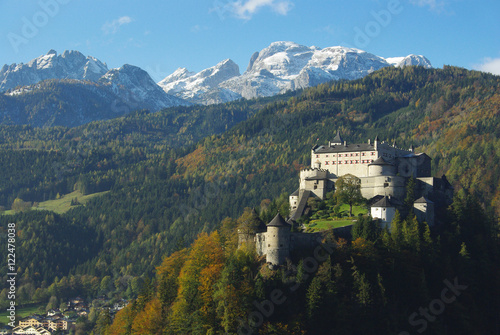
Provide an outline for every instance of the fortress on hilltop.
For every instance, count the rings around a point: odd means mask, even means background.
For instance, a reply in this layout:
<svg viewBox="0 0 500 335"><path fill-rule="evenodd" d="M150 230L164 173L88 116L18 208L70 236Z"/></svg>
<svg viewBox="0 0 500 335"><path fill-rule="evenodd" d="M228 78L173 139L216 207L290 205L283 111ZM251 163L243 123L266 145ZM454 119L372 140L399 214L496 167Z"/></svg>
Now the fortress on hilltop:
<svg viewBox="0 0 500 335"><path fill-rule="evenodd" d="M404 211L403 202L406 196L408 181L413 177L415 181L413 211L420 222L426 222L431 226L436 225L435 209L448 206L452 200L454 190L444 175L440 178L431 176L431 158L424 153L416 153L412 145L408 150L397 147L395 143L389 144L379 140L378 135L373 141L369 140L365 143L351 144L343 139L338 131L336 137L326 145L315 145L311 152L311 166L300 171L299 180L299 188L289 196L291 215L286 221L279 213L268 225L262 224L252 231L239 229L239 244L246 242L255 243L257 252L261 256L266 255L267 262L276 265L282 264L294 249L314 246L320 238L319 234L297 233L291 232L291 226L308 210L307 201L310 197L324 199L327 193L335 190L335 184L339 177L349 174L360 179L362 197L369 199L371 216L375 219L379 219L382 225L390 225L396 211Z"/></svg>

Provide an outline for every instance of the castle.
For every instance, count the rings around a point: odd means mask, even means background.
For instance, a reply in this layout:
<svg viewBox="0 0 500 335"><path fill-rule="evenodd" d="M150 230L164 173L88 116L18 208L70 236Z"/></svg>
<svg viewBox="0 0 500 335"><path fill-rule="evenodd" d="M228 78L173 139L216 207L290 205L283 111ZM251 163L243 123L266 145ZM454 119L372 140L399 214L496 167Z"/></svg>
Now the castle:
<svg viewBox="0 0 500 335"><path fill-rule="evenodd" d="M413 211L419 221L426 222L431 226L435 225L435 208L445 207L451 203L454 190L444 175L440 178L431 177L431 158L424 153L415 153L413 146L406 150L380 141L377 135L373 142L350 144L343 140L338 131L336 137L326 145L315 145L311 152L311 167L301 170L299 178L299 188L289 196L290 208L290 216L287 221L279 214L267 225L262 225L251 233L239 230L239 243L248 242L255 243L257 252L261 256L266 255L267 262L276 265L282 264L292 250L314 245L318 239L317 234L295 233L290 231L291 225L303 215L307 207L307 200L312 197L324 199L327 193L335 190L335 183L339 178L350 173L361 180L361 193L364 198L369 199L371 217L380 220L381 224L389 226L397 210L404 211L403 201L407 193L407 186L411 177L415 179L414 193L415 197Z"/></svg>

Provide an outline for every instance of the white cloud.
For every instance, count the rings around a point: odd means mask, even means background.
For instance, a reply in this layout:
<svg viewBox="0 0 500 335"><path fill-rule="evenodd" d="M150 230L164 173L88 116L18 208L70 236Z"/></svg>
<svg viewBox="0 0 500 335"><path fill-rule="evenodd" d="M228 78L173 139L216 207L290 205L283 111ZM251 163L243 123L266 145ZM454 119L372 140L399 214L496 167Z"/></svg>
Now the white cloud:
<svg viewBox="0 0 500 335"><path fill-rule="evenodd" d="M445 1L435 0L409 0L410 3L416 5L420 7L429 7L430 10L437 12L442 12L444 9L445 5Z"/></svg>
<svg viewBox="0 0 500 335"><path fill-rule="evenodd" d="M484 58L483 63L474 65L473 68L480 71L487 72L498 75L500 75L500 58L495 58L495 59L487 57L488 58Z"/></svg>
<svg viewBox="0 0 500 335"><path fill-rule="evenodd" d="M123 25L131 23L134 20L130 17L128 16L124 16L110 22L106 22L102 27L102 31L106 34L114 34L118 32L119 28Z"/></svg>
<svg viewBox="0 0 500 335"><path fill-rule="evenodd" d="M191 27L191 32L193 33L197 33L208 30L210 29L206 26L194 25L196 26Z"/></svg>
<svg viewBox="0 0 500 335"><path fill-rule="evenodd" d="M287 15L289 11L293 8L293 3L288 0L239 0L231 3L230 7L232 11L238 18L247 20L251 19L253 15L259 10L264 7L269 7L275 12L281 15Z"/></svg>

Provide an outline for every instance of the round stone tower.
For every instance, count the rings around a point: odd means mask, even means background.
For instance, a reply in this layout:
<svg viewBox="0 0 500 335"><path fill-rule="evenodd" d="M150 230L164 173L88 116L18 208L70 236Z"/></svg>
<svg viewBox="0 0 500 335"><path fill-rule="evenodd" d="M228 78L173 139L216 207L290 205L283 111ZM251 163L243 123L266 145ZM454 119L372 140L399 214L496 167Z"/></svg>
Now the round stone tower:
<svg viewBox="0 0 500 335"><path fill-rule="evenodd" d="M289 257L290 251L290 234L291 226L284 220L282 216L278 213L271 221L267 226L266 241L267 242L266 259L267 262L273 265L279 265L284 264L287 257Z"/></svg>
<svg viewBox="0 0 500 335"><path fill-rule="evenodd" d="M369 172L369 176L371 177L378 176L394 176L395 174L395 166L392 164L386 161L381 157L380 157L368 165Z"/></svg>

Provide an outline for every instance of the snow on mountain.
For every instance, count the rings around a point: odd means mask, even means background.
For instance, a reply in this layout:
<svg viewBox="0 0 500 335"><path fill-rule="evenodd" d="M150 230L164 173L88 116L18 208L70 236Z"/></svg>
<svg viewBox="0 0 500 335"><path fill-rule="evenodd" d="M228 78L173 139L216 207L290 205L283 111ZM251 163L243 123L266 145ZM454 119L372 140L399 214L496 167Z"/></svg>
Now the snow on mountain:
<svg viewBox="0 0 500 335"><path fill-rule="evenodd" d="M148 108L155 111L164 108L181 105L186 106L192 104L182 99L165 93L152 79L147 72L135 66L126 64L119 68L110 70L99 79L98 83L111 89L116 94L120 96L126 104L133 108Z"/></svg>
<svg viewBox="0 0 500 335"><path fill-rule="evenodd" d="M261 51L254 53L251 57L246 71L240 76L236 64L229 60L220 63L216 66L196 74L183 69L178 70L158 83L166 92L195 103L202 103L207 104L230 101L240 98L252 98L270 96L293 90L305 88L333 80L346 79L352 80L364 77L372 72L387 66L395 66L420 65L428 68L432 66L425 57L412 55L405 57L383 58L358 49L337 46L322 49L314 46L310 47L291 42L275 42ZM230 67L223 76L216 70L226 67L229 63Z"/></svg>
<svg viewBox="0 0 500 335"><path fill-rule="evenodd" d="M275 42L257 54L253 55L247 70L242 76L223 83L222 87L235 92L245 98L251 98L274 95L288 91L314 86L328 81L342 79L355 79L360 78L376 70L389 65L384 59L361 50L342 47L332 47L321 49L315 46L309 47L290 42Z"/></svg>
<svg viewBox="0 0 500 335"><path fill-rule="evenodd" d="M195 103L210 104L229 101L239 98L238 95L226 90L221 90L219 87L220 84L234 77L240 76L239 66L230 59L226 59L215 66L204 70L198 73L190 72L184 68L180 68L173 73L162 80L158 84L165 92L190 101Z"/></svg>
<svg viewBox="0 0 500 335"><path fill-rule="evenodd" d="M413 66L422 66L426 68L431 68L432 66L429 60L425 57L421 55L414 55L412 54L405 57L396 57L386 58L387 62L392 65L396 67Z"/></svg>
<svg viewBox="0 0 500 335"><path fill-rule="evenodd" d="M51 50L46 54L32 60L26 64L22 63L18 64L4 65L0 71L0 92L20 86L26 86L34 84L47 79L72 79L96 81L108 71L107 65L92 56L86 57L78 51L66 51L59 56L56 51Z"/></svg>

